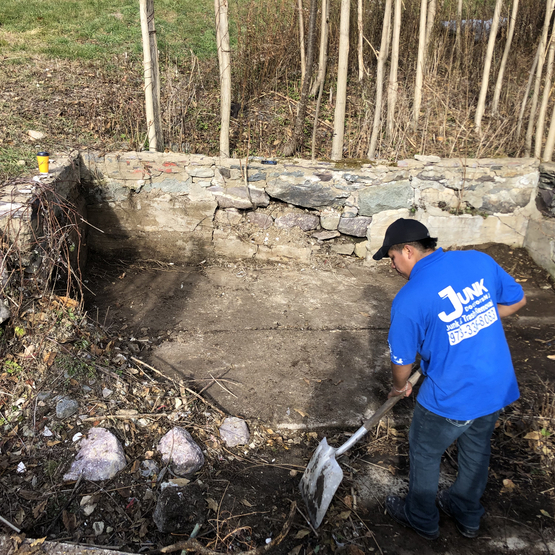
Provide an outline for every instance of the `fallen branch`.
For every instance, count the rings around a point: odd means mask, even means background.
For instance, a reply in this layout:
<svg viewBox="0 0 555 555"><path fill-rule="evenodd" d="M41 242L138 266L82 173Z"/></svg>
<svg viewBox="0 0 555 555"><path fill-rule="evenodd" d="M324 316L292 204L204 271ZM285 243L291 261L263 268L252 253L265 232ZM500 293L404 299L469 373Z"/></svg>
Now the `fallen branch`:
<svg viewBox="0 0 555 555"><path fill-rule="evenodd" d="M285 538L289 532L295 515L297 504L293 501L289 515L279 535L266 545L247 551L236 552L237 555L259 555L268 551L281 543ZM162 553L172 553L177 551L186 550L194 551L203 555L224 555L224 552L219 552L206 548L198 541L194 539L191 539L162 548L159 552Z"/></svg>
<svg viewBox="0 0 555 555"><path fill-rule="evenodd" d="M178 381L164 374L148 364L134 357L130 357L133 361L142 365L148 368L156 373L162 377L167 379L179 386L184 387L184 389L196 397L211 408L219 413L224 416L227 416L223 411L216 407L208 401L198 394L186 386L182 381Z"/></svg>

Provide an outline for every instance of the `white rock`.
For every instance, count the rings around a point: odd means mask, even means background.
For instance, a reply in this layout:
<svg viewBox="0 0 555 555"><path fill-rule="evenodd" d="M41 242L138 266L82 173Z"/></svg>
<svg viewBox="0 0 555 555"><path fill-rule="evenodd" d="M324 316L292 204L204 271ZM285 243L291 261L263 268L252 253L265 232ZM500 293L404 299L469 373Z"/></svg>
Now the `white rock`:
<svg viewBox="0 0 555 555"><path fill-rule="evenodd" d="M28 130L27 133L30 138L34 140L39 140L45 137L45 134L41 132L34 130Z"/></svg>
<svg viewBox="0 0 555 555"><path fill-rule="evenodd" d="M250 438L250 434L246 422L240 418L234 417L227 417L220 427L219 431L222 439L228 447L235 447L235 446L248 444Z"/></svg>
<svg viewBox="0 0 555 555"><path fill-rule="evenodd" d="M97 481L111 479L121 470L126 467L126 461L124 452L120 443L114 435L104 428L95 427L90 430L87 438L82 440L80 450L71 466L70 470L63 477L64 481L76 480L82 475L86 480Z"/></svg>
<svg viewBox="0 0 555 555"><path fill-rule="evenodd" d="M185 477L199 470L204 465L204 456L200 448L194 441L188 431L180 427L175 427L166 434L159 442L157 449L162 455L162 462L167 463L171 463L173 472L179 476Z"/></svg>

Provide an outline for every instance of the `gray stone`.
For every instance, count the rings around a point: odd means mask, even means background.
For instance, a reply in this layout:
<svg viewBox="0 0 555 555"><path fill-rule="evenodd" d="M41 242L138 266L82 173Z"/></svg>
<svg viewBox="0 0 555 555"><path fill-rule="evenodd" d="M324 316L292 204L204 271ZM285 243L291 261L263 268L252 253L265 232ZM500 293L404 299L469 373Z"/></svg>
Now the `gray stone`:
<svg viewBox="0 0 555 555"><path fill-rule="evenodd" d="M103 521L97 521L93 523L93 529L95 536L99 536L100 535L104 532L105 524Z"/></svg>
<svg viewBox="0 0 555 555"><path fill-rule="evenodd" d="M266 180L266 173L264 172L257 172L253 174L248 174L247 179L248 182L255 182L262 181Z"/></svg>
<svg viewBox="0 0 555 555"><path fill-rule="evenodd" d="M372 216L380 212L405 208L410 208L414 202L414 191L408 181L402 181L400 182L368 187L359 191L359 214L363 216Z"/></svg>
<svg viewBox="0 0 555 555"><path fill-rule="evenodd" d="M0 323L2 323L7 320L11 317L11 314L9 309L6 305L6 301L0 301Z"/></svg>
<svg viewBox="0 0 555 555"><path fill-rule="evenodd" d="M332 244L331 246L331 250L336 253L338 254L345 255L352 255L354 251L355 248L354 243L338 243L336 244Z"/></svg>
<svg viewBox="0 0 555 555"><path fill-rule="evenodd" d="M368 248L369 242L367 241L361 241L363 242L358 242L355 244L354 253L357 257L365 259L368 253Z"/></svg>
<svg viewBox="0 0 555 555"><path fill-rule="evenodd" d="M159 442L157 449L162 455L162 462L167 463L171 463L173 472L180 476L186 477L198 471L204 465L204 456L200 448L195 442L190 434L186 429L179 427L175 427L166 434Z"/></svg>
<svg viewBox="0 0 555 555"><path fill-rule="evenodd" d="M87 437L81 441L79 452L70 469L63 477L64 481L77 480L81 475L85 480L98 481L105 480L113 478L116 474L126 466L126 461L124 452L120 443L114 435L104 428L95 427L90 430Z"/></svg>
<svg viewBox="0 0 555 555"><path fill-rule="evenodd" d="M215 216L215 223L219 224L223 226L233 226L238 225L241 221L243 216L241 212L237 209L233 208L228 208L230 209L217 210Z"/></svg>
<svg viewBox="0 0 555 555"><path fill-rule="evenodd" d="M210 178L214 177L214 169L206 167L200 166L188 166L186 169L188 174L192 177L199 178Z"/></svg>
<svg viewBox="0 0 555 555"><path fill-rule="evenodd" d="M140 471L141 475L148 478L159 473L159 469L157 464L155 460L148 459L142 461Z"/></svg>
<svg viewBox="0 0 555 555"><path fill-rule="evenodd" d="M78 411L79 405L77 401L69 398L64 398L57 402L56 409L56 416L61 419L66 418L74 414Z"/></svg>
<svg viewBox="0 0 555 555"><path fill-rule="evenodd" d="M193 483L182 487L169 486L164 488L160 494L153 515L153 519L159 531L163 533L172 533L177 532L187 534L191 534L196 524L203 524L205 520L207 511L207 504L202 494L202 491L199 485Z"/></svg>
<svg viewBox="0 0 555 555"><path fill-rule="evenodd" d="M231 177L231 170L228 168L223 167L219 167L218 170L221 176L226 179L230 179Z"/></svg>
<svg viewBox="0 0 555 555"><path fill-rule="evenodd" d="M349 218L355 218L358 214L358 209L356 206L352 205L346 205L344 209L342 215L342 219Z"/></svg>
<svg viewBox="0 0 555 555"><path fill-rule="evenodd" d="M240 418L234 417L227 417L219 428L220 435L225 444L229 447L235 447L235 446L248 444L250 438L250 434L246 422Z"/></svg>
<svg viewBox="0 0 555 555"><path fill-rule="evenodd" d="M337 230L341 217L341 213L331 209L326 209L321 212L320 217L320 224L323 229L330 230Z"/></svg>
<svg viewBox="0 0 555 555"><path fill-rule="evenodd" d="M344 234L357 237L366 237L368 228L373 218L362 216L351 218L346 218L342 217L338 227L338 231Z"/></svg>
<svg viewBox="0 0 555 555"><path fill-rule="evenodd" d="M329 240L340 236L341 235L338 231L334 231L322 230L323 231L319 231L312 234L312 237L316 238L317 240L322 241Z"/></svg>
<svg viewBox="0 0 555 555"><path fill-rule="evenodd" d="M227 208L248 209L253 207L248 191L246 187L238 187L224 188L217 186L212 186L207 189L213 194L218 204L218 208Z"/></svg>
<svg viewBox="0 0 555 555"><path fill-rule="evenodd" d="M273 222L273 218L268 214L263 213L254 211L249 211L246 216L248 221L253 224L263 229L266 229L272 226Z"/></svg>
<svg viewBox="0 0 555 555"><path fill-rule="evenodd" d="M300 213L288 213L275 219L275 223L276 227L285 228L289 228L298 227L305 231L316 229L320 222L319 217L312 214Z"/></svg>
<svg viewBox="0 0 555 555"><path fill-rule="evenodd" d="M249 185L248 189L251 201L254 207L264 207L268 206L270 202L270 198L268 194L262 189L260 189L254 186Z"/></svg>
<svg viewBox="0 0 555 555"><path fill-rule="evenodd" d="M414 156L415 160L425 163L436 163L441 162L441 158L439 156L431 155L416 155Z"/></svg>
<svg viewBox="0 0 555 555"><path fill-rule="evenodd" d="M339 191L331 187L320 182L315 182L307 180L301 183L296 183L285 180L281 177L268 182L266 191L270 196L291 204L308 208L316 208L335 205L344 205L345 199L349 196L348 192Z"/></svg>

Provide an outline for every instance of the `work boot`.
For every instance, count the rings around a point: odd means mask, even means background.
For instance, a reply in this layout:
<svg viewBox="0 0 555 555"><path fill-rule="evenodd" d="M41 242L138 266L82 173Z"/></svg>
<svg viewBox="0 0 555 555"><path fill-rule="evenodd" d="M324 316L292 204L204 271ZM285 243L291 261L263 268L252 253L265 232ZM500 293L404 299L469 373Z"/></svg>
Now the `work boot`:
<svg viewBox="0 0 555 555"><path fill-rule="evenodd" d="M428 540L436 540L439 536L439 530L431 533L420 530L414 527L409 521L405 512L405 500L397 496L388 496L385 502L385 506L388 514L396 521L403 526L413 529L420 536Z"/></svg>
<svg viewBox="0 0 555 555"><path fill-rule="evenodd" d="M457 529L462 536L472 539L477 537L479 533L479 528L470 528L460 523L453 514L451 508L449 495L448 490L443 490L438 493L437 500L438 505L441 510L447 515L454 519L456 524Z"/></svg>

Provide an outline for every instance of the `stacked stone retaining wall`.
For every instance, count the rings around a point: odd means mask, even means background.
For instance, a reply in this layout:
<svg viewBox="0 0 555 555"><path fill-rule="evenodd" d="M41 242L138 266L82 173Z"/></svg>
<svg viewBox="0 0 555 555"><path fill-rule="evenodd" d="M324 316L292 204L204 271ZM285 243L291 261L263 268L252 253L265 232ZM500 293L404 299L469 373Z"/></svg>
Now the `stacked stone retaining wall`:
<svg viewBox="0 0 555 555"><path fill-rule="evenodd" d="M494 242L527 247L539 263L555 275L553 207L543 213L537 207L540 196L546 206L553 198L554 169L533 159L442 159L431 156L420 156L393 164L346 164L320 161L250 159L247 165L245 160L216 158L197 155L122 152L102 155L95 153L82 153L82 176L90 221L106 233L91 230L89 246L103 252L132 252L141 256L155 253L162 258L197 260L211 254L229 257L308 261L314 249L309 246L255 244L246 240L241 231L241 223L246 222L266 228L273 226L297 226L315 238L315 247L327 241L343 245L339 252L352 253L368 260L380 244L387 226L398 217L413 217L423 222L444 248ZM281 210L279 221L267 208L274 203L282 203L290 213L288 225ZM344 246L351 239L353 247Z"/></svg>
<svg viewBox="0 0 555 555"><path fill-rule="evenodd" d="M555 276L555 164L541 164L533 159L442 159L431 156L421 156L391 164L351 164L320 161L252 159L248 161L171 153L129 152L110 153L84 152L65 157L51 157L52 175L46 179L55 183L65 197L80 197L88 223L88 247L101 253L184 262L197 262L211 256L281 261L296 260L308 263L317 251L324 246L344 255L358 256L372 263L371 255L380 246L387 226L398 217L412 217L424 222L443 247L457 247L494 242L527 248L537 262ZM290 237L303 240L278 243L277 230L291 229ZM263 240L254 239L253 229L261 230ZM274 229L277 241L267 241ZM8 202L12 206L15 199L12 192ZM17 203L23 206L26 202L18 196Z"/></svg>

